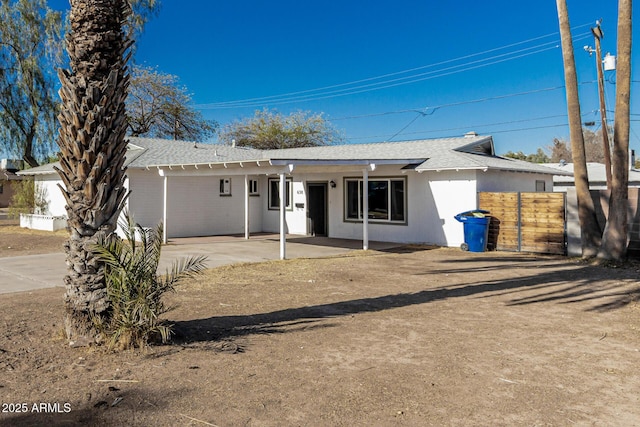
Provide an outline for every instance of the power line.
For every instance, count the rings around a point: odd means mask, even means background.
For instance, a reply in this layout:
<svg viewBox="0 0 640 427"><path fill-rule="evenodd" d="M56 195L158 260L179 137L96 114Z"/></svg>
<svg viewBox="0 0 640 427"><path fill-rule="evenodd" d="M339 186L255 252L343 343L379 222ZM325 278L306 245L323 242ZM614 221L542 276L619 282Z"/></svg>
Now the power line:
<svg viewBox="0 0 640 427"><path fill-rule="evenodd" d="M425 130L402 133L398 132L386 140L392 139L399 135L412 135L436 133L443 133L462 130L466 130L485 127L496 126L500 126L537 121L563 117L567 117L567 114L561 114L557 115L544 116L528 119L524 119L507 121L484 124L468 125L456 127ZM562 124L545 125L541 126L522 128L489 131L488 134L501 133L539 129L567 126L567 122ZM387 135L374 135L376 136L354 137L348 139L352 140L371 139L385 139ZM592 113L588 112L582 114L583 117ZM407 127L406 125L403 130Z"/></svg>
<svg viewBox="0 0 640 427"><path fill-rule="evenodd" d="M527 56L557 48L556 41L546 43L482 59L437 70L362 85L359 83L371 82L420 70L450 63L474 57L520 45L558 34L553 33L511 44L449 60L397 72L355 81L313 89L263 97L251 98L233 101L225 101L216 103L200 104L195 107L202 109L215 109L253 107L266 104L274 105L302 101L309 101L349 95L407 84L461 72ZM578 40L589 37L587 34L576 38ZM484 63L485 64L467 67L472 64ZM553 43L554 47L543 47ZM575 28L580 28L590 24L585 24ZM442 71L451 71L446 74ZM343 89L332 90L338 88Z"/></svg>
<svg viewBox="0 0 640 427"><path fill-rule="evenodd" d="M420 113L421 111L434 110L449 107L482 102L501 99L532 94L563 89L565 86L557 86L555 87L551 87L515 93L494 96L450 103L432 106L428 106L421 108L406 109L377 113L331 118L331 121L349 120L354 119L367 118L395 114L399 114L413 112Z"/></svg>
<svg viewBox="0 0 640 427"><path fill-rule="evenodd" d="M358 86L352 88L330 91L323 94L285 98L272 102L266 103L269 105L280 105L295 102L307 102L357 94L395 87L410 84L442 77L463 72L488 66L532 55L557 48L557 46L553 46L522 54L479 64L474 66L467 66L468 64L459 65L440 70L413 75L387 81ZM200 105L199 109L220 109L241 108L258 107L266 104L256 102L254 103L240 104L228 106L207 106ZM494 58L488 58L475 62L482 62ZM466 65L466 68L456 69ZM440 71L440 74L433 74ZM494 57L497 58L504 55Z"/></svg>

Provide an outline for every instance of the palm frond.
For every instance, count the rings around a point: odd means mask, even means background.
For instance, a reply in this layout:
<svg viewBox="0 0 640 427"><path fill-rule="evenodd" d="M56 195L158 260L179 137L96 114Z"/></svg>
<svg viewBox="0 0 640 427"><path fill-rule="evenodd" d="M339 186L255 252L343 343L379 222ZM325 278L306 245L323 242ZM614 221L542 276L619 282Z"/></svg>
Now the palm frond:
<svg viewBox="0 0 640 427"><path fill-rule="evenodd" d="M107 336L110 348L127 348L131 346L141 346L158 336L163 343L168 341L172 334L172 326L159 317L173 308L165 306L162 299L165 293L175 291L175 286L183 281L200 273L206 268L206 256L191 257L175 262L165 275L160 276L157 272L161 256L163 228L161 223L154 229L146 229L135 222L129 213L125 212L124 217L119 224L125 239L120 238L113 234L100 241L94 249L99 258L105 264L105 275L111 307L111 316L107 324L101 324L100 329Z"/></svg>

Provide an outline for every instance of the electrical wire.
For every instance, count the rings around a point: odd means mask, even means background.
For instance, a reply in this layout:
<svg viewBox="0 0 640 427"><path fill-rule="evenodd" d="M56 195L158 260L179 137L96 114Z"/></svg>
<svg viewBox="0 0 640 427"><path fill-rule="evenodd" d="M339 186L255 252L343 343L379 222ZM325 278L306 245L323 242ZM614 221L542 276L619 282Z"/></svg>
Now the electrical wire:
<svg viewBox="0 0 640 427"><path fill-rule="evenodd" d="M567 117L567 114L561 114L557 115L544 116L528 119L524 119L507 121L484 124L468 125L456 127L425 130L401 133L402 131L396 133L390 138L385 140L389 141L399 135L412 135L438 133L440 134L448 132L486 127L495 126L500 126L537 121L563 117ZM490 134L526 130L549 128L567 126L567 122L562 124L546 125L542 126L522 128L506 130L497 130L489 131ZM374 139L382 139L386 138L386 135L377 135L373 136L355 137L347 138L351 140ZM582 113L582 117L593 113L593 112ZM407 128L409 126L405 126L403 130Z"/></svg>
<svg viewBox="0 0 640 427"><path fill-rule="evenodd" d="M320 100L351 95L395 87L410 84L442 77L492 65L536 54L557 48L555 47L544 48L539 50L488 62L473 66L468 66L462 69L453 70L462 66L462 65L451 67L444 70L452 70L447 72L440 70L440 74L432 75L421 77L430 74L434 74L435 71L412 76L404 77L385 82L375 83L347 89L342 89L328 92L322 95L285 98L276 102L269 102L268 105L280 105L295 102L304 102ZM199 105L199 109L220 109L257 107L264 106L264 103L250 103L246 104L240 104L231 106L211 107L205 108ZM486 59L477 62L488 61Z"/></svg>
<svg viewBox="0 0 640 427"><path fill-rule="evenodd" d="M566 86L557 86L555 87L551 87L515 93L494 96L450 103L432 106L428 106L421 108L406 109L386 112L366 114L333 118L330 118L332 122L336 121L366 118L395 114L400 114L412 112L419 112L429 110L435 110L447 107L458 106L468 104L484 102L488 101L508 98L532 94L563 89Z"/></svg>
<svg viewBox="0 0 640 427"><path fill-rule="evenodd" d="M420 70L430 68L478 56L531 42L557 34L553 33L541 36L523 41L449 60L388 74L320 88L263 97L251 98L240 100L195 105L199 109L213 109L254 107L266 104L275 105L286 103L332 98L338 96L344 96L419 82L430 79L470 70L535 54L557 48L557 42L553 41L482 59L437 70L366 84L359 83L371 82ZM574 40L580 40L590 35L577 36ZM580 28L590 24L585 24L574 28ZM482 64L472 67L468 66L473 64ZM545 48L551 43L555 46Z"/></svg>

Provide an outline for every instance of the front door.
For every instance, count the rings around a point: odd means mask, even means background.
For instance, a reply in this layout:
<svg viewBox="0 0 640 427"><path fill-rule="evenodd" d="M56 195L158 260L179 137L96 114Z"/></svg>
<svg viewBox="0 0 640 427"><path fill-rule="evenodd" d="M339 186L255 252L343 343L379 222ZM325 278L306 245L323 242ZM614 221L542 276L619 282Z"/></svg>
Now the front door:
<svg viewBox="0 0 640 427"><path fill-rule="evenodd" d="M308 183L308 209L309 227L308 232L313 236L327 236L327 183Z"/></svg>

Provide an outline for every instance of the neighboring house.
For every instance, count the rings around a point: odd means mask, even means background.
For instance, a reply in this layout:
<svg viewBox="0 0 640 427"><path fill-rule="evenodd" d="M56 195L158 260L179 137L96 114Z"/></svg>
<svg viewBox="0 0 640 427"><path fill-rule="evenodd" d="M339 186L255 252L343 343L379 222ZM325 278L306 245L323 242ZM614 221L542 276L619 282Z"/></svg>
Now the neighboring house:
<svg viewBox="0 0 640 427"><path fill-rule="evenodd" d="M369 240L459 246L463 241L463 226L453 218L458 213L477 208L477 193L481 191L552 191L554 173L564 173L539 165L496 156L492 138L471 133L462 137L389 143L355 144L279 150L259 150L221 145L196 144L192 142L138 138L130 138L127 156L127 184L131 192L127 207L141 225L151 227L163 220L167 239L178 237L273 232L363 240L365 248ZM64 200L56 186L62 183L50 164L23 172L32 175L48 189L50 215L65 215Z"/></svg>
<svg viewBox="0 0 640 427"><path fill-rule="evenodd" d="M0 162L0 208L5 208L9 206L13 195L13 191L11 183L23 179L15 173L21 168L21 161L2 159Z"/></svg>
<svg viewBox="0 0 640 427"><path fill-rule="evenodd" d="M581 244L581 232L578 214L577 197L573 172L573 163L561 163L544 164L559 171L571 174L554 176L554 192L566 192L566 219L567 241L567 253L571 256L581 256L582 251ZM630 242L628 250L632 252L638 252L640 245L640 209L638 203L638 190L640 186L640 170L634 168L635 162L635 150L630 150L629 162L628 183L629 192L628 196L629 208L629 238ZM608 213L609 195L607 189L605 165L601 163L591 163L586 164L589 186L600 226L604 229Z"/></svg>
<svg viewBox="0 0 640 427"><path fill-rule="evenodd" d="M550 163L544 165L561 171L570 173L570 175L558 175L553 177L553 187L554 191L559 191L566 192L568 188L574 188L575 184L573 174L573 163ZM601 163L587 163L587 172L589 180L589 188L593 190L605 190L607 187L605 165ZM631 188L636 187L640 187L640 170L634 168L630 168L628 178L629 182L628 186Z"/></svg>

